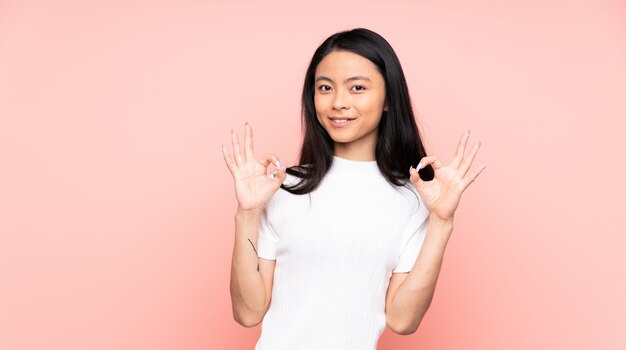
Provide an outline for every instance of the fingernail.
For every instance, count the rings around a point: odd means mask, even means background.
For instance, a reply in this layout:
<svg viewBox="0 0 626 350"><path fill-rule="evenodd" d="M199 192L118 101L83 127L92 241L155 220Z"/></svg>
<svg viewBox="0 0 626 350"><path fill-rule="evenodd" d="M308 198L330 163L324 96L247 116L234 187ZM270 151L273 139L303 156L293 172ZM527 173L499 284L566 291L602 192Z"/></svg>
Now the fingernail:
<svg viewBox="0 0 626 350"><path fill-rule="evenodd" d="M276 162L276 166L280 171L280 162L278 159Z"/></svg>
<svg viewBox="0 0 626 350"><path fill-rule="evenodd" d="M287 163L285 162L283 166L284 168L285 173L287 168Z"/></svg>
<svg viewBox="0 0 626 350"><path fill-rule="evenodd" d="M419 163L416 168L416 171L418 171L424 167L425 166L421 163Z"/></svg>

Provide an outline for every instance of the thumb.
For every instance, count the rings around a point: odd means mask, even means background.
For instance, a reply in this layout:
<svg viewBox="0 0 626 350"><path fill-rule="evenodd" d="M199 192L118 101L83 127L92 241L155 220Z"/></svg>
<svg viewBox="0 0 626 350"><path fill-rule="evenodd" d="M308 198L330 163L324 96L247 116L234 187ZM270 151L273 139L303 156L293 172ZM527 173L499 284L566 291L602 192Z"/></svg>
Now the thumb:
<svg viewBox="0 0 626 350"><path fill-rule="evenodd" d="M413 182L417 187L417 184L423 181L420 177L419 174L415 168L411 165L409 171L410 177L410 181Z"/></svg>
<svg viewBox="0 0 626 350"><path fill-rule="evenodd" d="M285 163L280 164L280 168L277 169L272 172L269 176L275 183L275 184L279 186L283 183L287 176L286 172L287 164Z"/></svg>
<svg viewBox="0 0 626 350"><path fill-rule="evenodd" d="M282 184L284 182L287 177L286 170L287 166L286 161L285 163L281 163L281 168L279 168L277 174L275 178L275 180L279 181Z"/></svg>

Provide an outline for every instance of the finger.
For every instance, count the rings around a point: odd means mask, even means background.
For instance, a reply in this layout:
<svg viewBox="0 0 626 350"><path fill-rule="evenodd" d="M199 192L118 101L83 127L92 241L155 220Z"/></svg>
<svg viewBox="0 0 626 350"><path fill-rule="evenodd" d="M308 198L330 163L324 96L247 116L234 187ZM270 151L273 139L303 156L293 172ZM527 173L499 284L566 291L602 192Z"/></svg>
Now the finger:
<svg viewBox="0 0 626 350"><path fill-rule="evenodd" d="M227 166L233 177L238 168L237 164L236 164L226 148L222 143L222 150L224 159Z"/></svg>
<svg viewBox="0 0 626 350"><path fill-rule="evenodd" d="M271 177L275 182L275 184L279 186L283 183L287 176L285 171L286 165L283 166L281 163L281 168L278 169L273 172L272 171Z"/></svg>
<svg viewBox="0 0 626 350"><path fill-rule="evenodd" d="M456 152L449 166L454 169L457 169L464 158L465 148L470 135L470 130L467 131L467 132L463 134L458 144Z"/></svg>
<svg viewBox="0 0 626 350"><path fill-rule="evenodd" d="M469 153L469 154L460 166L459 169L461 178L462 177L464 177L472 163L481 145L481 142L478 142L472 149Z"/></svg>
<svg viewBox="0 0 626 350"><path fill-rule="evenodd" d="M240 150L240 146L238 136L231 128L231 136L233 148L233 151L236 162L238 166L242 166L245 162L242 155Z"/></svg>
<svg viewBox="0 0 626 350"><path fill-rule="evenodd" d="M411 167L409 171L410 171L410 179L417 191L422 191L427 185L427 181L423 179L422 178L416 169L416 168Z"/></svg>
<svg viewBox="0 0 626 350"><path fill-rule="evenodd" d="M270 153L266 153L262 159L258 162L265 168L266 168L266 172L270 164L276 164L277 161L279 161L278 157L274 154Z"/></svg>
<svg viewBox="0 0 626 350"><path fill-rule="evenodd" d="M420 181L422 181L416 169L412 165L409 170L410 177L410 181L416 184Z"/></svg>
<svg viewBox="0 0 626 350"><path fill-rule="evenodd" d="M428 157L423 157L419 162L416 168L417 172L418 171L428 165L431 165L435 170L440 168L443 166L437 157L438 156L426 156Z"/></svg>
<svg viewBox="0 0 626 350"><path fill-rule="evenodd" d="M469 186L470 184L474 182L474 181L478 176L486 167L487 166L486 164L474 171L469 175L462 179L463 186L463 190Z"/></svg>
<svg viewBox="0 0 626 350"><path fill-rule="evenodd" d="M246 120L245 127L245 138L244 145L245 159L248 160L254 160L253 143L253 138L252 129Z"/></svg>

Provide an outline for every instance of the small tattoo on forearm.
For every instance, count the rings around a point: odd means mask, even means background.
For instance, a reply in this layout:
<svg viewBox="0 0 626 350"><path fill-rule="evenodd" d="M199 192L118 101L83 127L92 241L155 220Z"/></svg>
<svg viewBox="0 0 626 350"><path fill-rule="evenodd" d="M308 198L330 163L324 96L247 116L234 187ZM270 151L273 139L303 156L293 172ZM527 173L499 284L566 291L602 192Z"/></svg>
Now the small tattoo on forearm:
<svg viewBox="0 0 626 350"><path fill-rule="evenodd" d="M255 248L253 243L252 243L250 239L247 240L251 243L253 249L257 255L258 257L258 254ZM257 264L257 271L259 271L259 264Z"/></svg>
<svg viewBox="0 0 626 350"><path fill-rule="evenodd" d="M253 249L257 254L258 256L258 254L255 248L253 243L252 243L250 239L247 240L251 243Z"/></svg>

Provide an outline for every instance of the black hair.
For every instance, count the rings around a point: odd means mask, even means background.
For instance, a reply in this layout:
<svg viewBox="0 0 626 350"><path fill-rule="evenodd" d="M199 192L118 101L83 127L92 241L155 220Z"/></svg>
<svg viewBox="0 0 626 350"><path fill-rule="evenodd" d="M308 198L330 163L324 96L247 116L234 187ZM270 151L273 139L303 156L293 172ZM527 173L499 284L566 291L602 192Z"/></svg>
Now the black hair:
<svg viewBox="0 0 626 350"><path fill-rule="evenodd" d="M291 186L282 184L281 188L293 194L308 194L317 188L332 164L334 152L334 141L317 119L314 101L316 68L323 58L330 53L337 50L346 50L357 54L373 62L384 79L386 94L387 111L383 111L378 127L378 137L375 149L375 156L378 167L389 184L408 187L410 165L415 166L426 154L415 119L405 77L400 62L391 46L381 35L363 27L336 33L327 38L315 51L306 72L302 94L301 118L304 137L300 153L298 165L287 168L287 173L299 177L301 181ZM427 171L433 171L429 164Z"/></svg>

